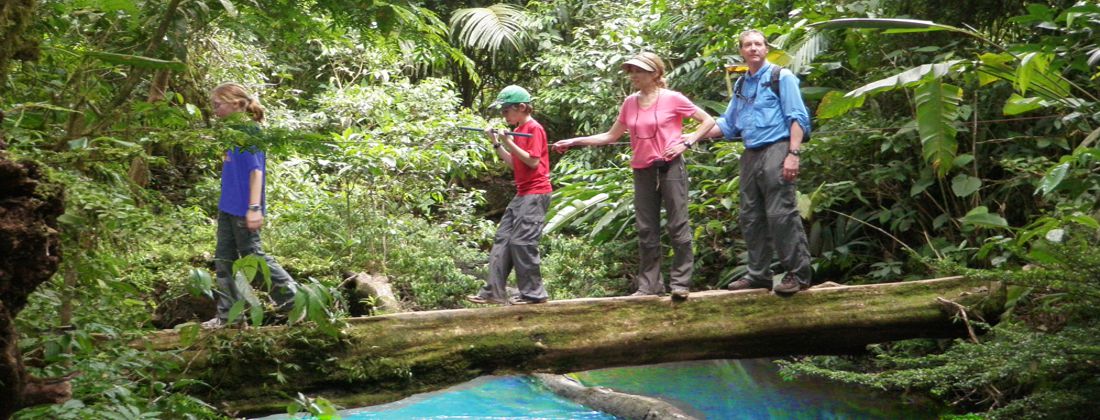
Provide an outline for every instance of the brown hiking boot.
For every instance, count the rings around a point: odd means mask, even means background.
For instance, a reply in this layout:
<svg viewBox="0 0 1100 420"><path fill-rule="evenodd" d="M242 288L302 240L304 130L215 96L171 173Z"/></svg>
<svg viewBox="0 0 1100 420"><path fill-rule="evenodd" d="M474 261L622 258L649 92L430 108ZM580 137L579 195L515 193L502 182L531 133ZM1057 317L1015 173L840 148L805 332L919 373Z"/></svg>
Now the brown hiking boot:
<svg viewBox="0 0 1100 420"><path fill-rule="evenodd" d="M781 294L793 294L803 290L808 289L810 285L799 281L797 277L794 273L788 272L783 278L778 286L774 287L774 292Z"/></svg>
<svg viewBox="0 0 1100 420"><path fill-rule="evenodd" d="M735 291L739 290L762 289L771 289L767 286L758 285L752 281L748 276L739 279L726 286L727 290Z"/></svg>

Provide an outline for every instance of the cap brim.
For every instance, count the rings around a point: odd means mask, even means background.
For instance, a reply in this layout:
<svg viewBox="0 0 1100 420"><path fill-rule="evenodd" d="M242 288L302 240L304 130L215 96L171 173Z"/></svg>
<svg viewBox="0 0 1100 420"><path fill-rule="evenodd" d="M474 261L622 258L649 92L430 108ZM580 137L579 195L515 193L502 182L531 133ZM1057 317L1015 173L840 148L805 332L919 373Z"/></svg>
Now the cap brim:
<svg viewBox="0 0 1100 420"><path fill-rule="evenodd" d="M656 70L648 63L636 58L632 58L623 63L621 67L625 70L627 66L634 66L646 71L652 72Z"/></svg>

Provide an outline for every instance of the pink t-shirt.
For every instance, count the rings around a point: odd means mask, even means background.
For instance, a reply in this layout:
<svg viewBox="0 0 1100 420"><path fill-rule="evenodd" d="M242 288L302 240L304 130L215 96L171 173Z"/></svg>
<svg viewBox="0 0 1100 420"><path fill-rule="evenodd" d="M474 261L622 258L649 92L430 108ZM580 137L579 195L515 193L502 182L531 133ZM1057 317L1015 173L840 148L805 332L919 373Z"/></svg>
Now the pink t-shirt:
<svg viewBox="0 0 1100 420"><path fill-rule="evenodd" d="M626 126L630 134L633 156L630 167L637 169L647 168L657 161L664 160L663 153L666 148L680 142L683 125L683 119L694 114L697 108L692 102L679 92L666 89L661 89L655 102L647 108L640 108L639 95L636 93L626 98L621 106L618 121Z"/></svg>

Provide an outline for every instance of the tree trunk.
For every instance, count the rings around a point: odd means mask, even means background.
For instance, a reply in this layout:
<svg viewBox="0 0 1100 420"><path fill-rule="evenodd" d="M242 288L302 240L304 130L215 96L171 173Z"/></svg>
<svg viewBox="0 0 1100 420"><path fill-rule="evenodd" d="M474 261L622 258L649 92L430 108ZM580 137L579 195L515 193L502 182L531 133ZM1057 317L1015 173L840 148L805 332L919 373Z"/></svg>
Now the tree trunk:
<svg viewBox="0 0 1100 420"><path fill-rule="evenodd" d="M42 175L33 163L10 161L6 152L0 147L0 419L7 419L17 410L32 405L63 402L71 397L71 390L67 379L43 380L29 376L25 370L18 344L18 333L15 328L14 319L27 303L28 296L42 283L48 280L55 272L60 261L59 239L57 219L64 211L61 189L41 183Z"/></svg>
<svg viewBox="0 0 1100 420"><path fill-rule="evenodd" d="M185 375L206 381L216 393L205 397L220 400L244 413L278 412L285 403L275 397L276 392L321 394L345 406L376 404L465 381L480 375L513 372L567 372L601 368L677 361L798 355L859 353L869 344L910 338L967 336L967 327L953 320L957 307L937 302L938 297L965 306L971 319L980 316L989 320L1004 309L1004 294L1001 285L956 277L942 279L849 287L815 288L784 298L759 290L738 292L716 291L693 293L687 302L675 303L666 298L648 297L589 298L529 305L406 313L350 319L339 341L304 328L273 327L256 330L226 330L205 337L184 356L190 359ZM151 336L153 346L162 349L180 348L179 336L170 331ZM273 381L274 372L285 376L286 383Z"/></svg>

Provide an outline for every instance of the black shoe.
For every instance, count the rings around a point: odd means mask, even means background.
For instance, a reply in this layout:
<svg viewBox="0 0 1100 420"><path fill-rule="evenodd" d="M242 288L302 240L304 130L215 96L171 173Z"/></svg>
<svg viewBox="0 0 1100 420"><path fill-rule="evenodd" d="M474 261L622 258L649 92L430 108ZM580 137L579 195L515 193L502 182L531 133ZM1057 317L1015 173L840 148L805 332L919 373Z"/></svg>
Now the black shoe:
<svg viewBox="0 0 1100 420"><path fill-rule="evenodd" d="M689 290L685 289L680 290L674 290L670 293L673 300L684 301L688 299L689 294Z"/></svg>
<svg viewBox="0 0 1100 420"><path fill-rule="evenodd" d="M727 290L735 291L739 290L762 289L771 289L770 287L757 285L748 277L743 277L735 281L726 286Z"/></svg>
<svg viewBox="0 0 1100 420"><path fill-rule="evenodd" d="M799 281L797 277L794 273L788 272L783 278L778 286L774 287L774 292L781 294L793 294L809 288L809 285Z"/></svg>

